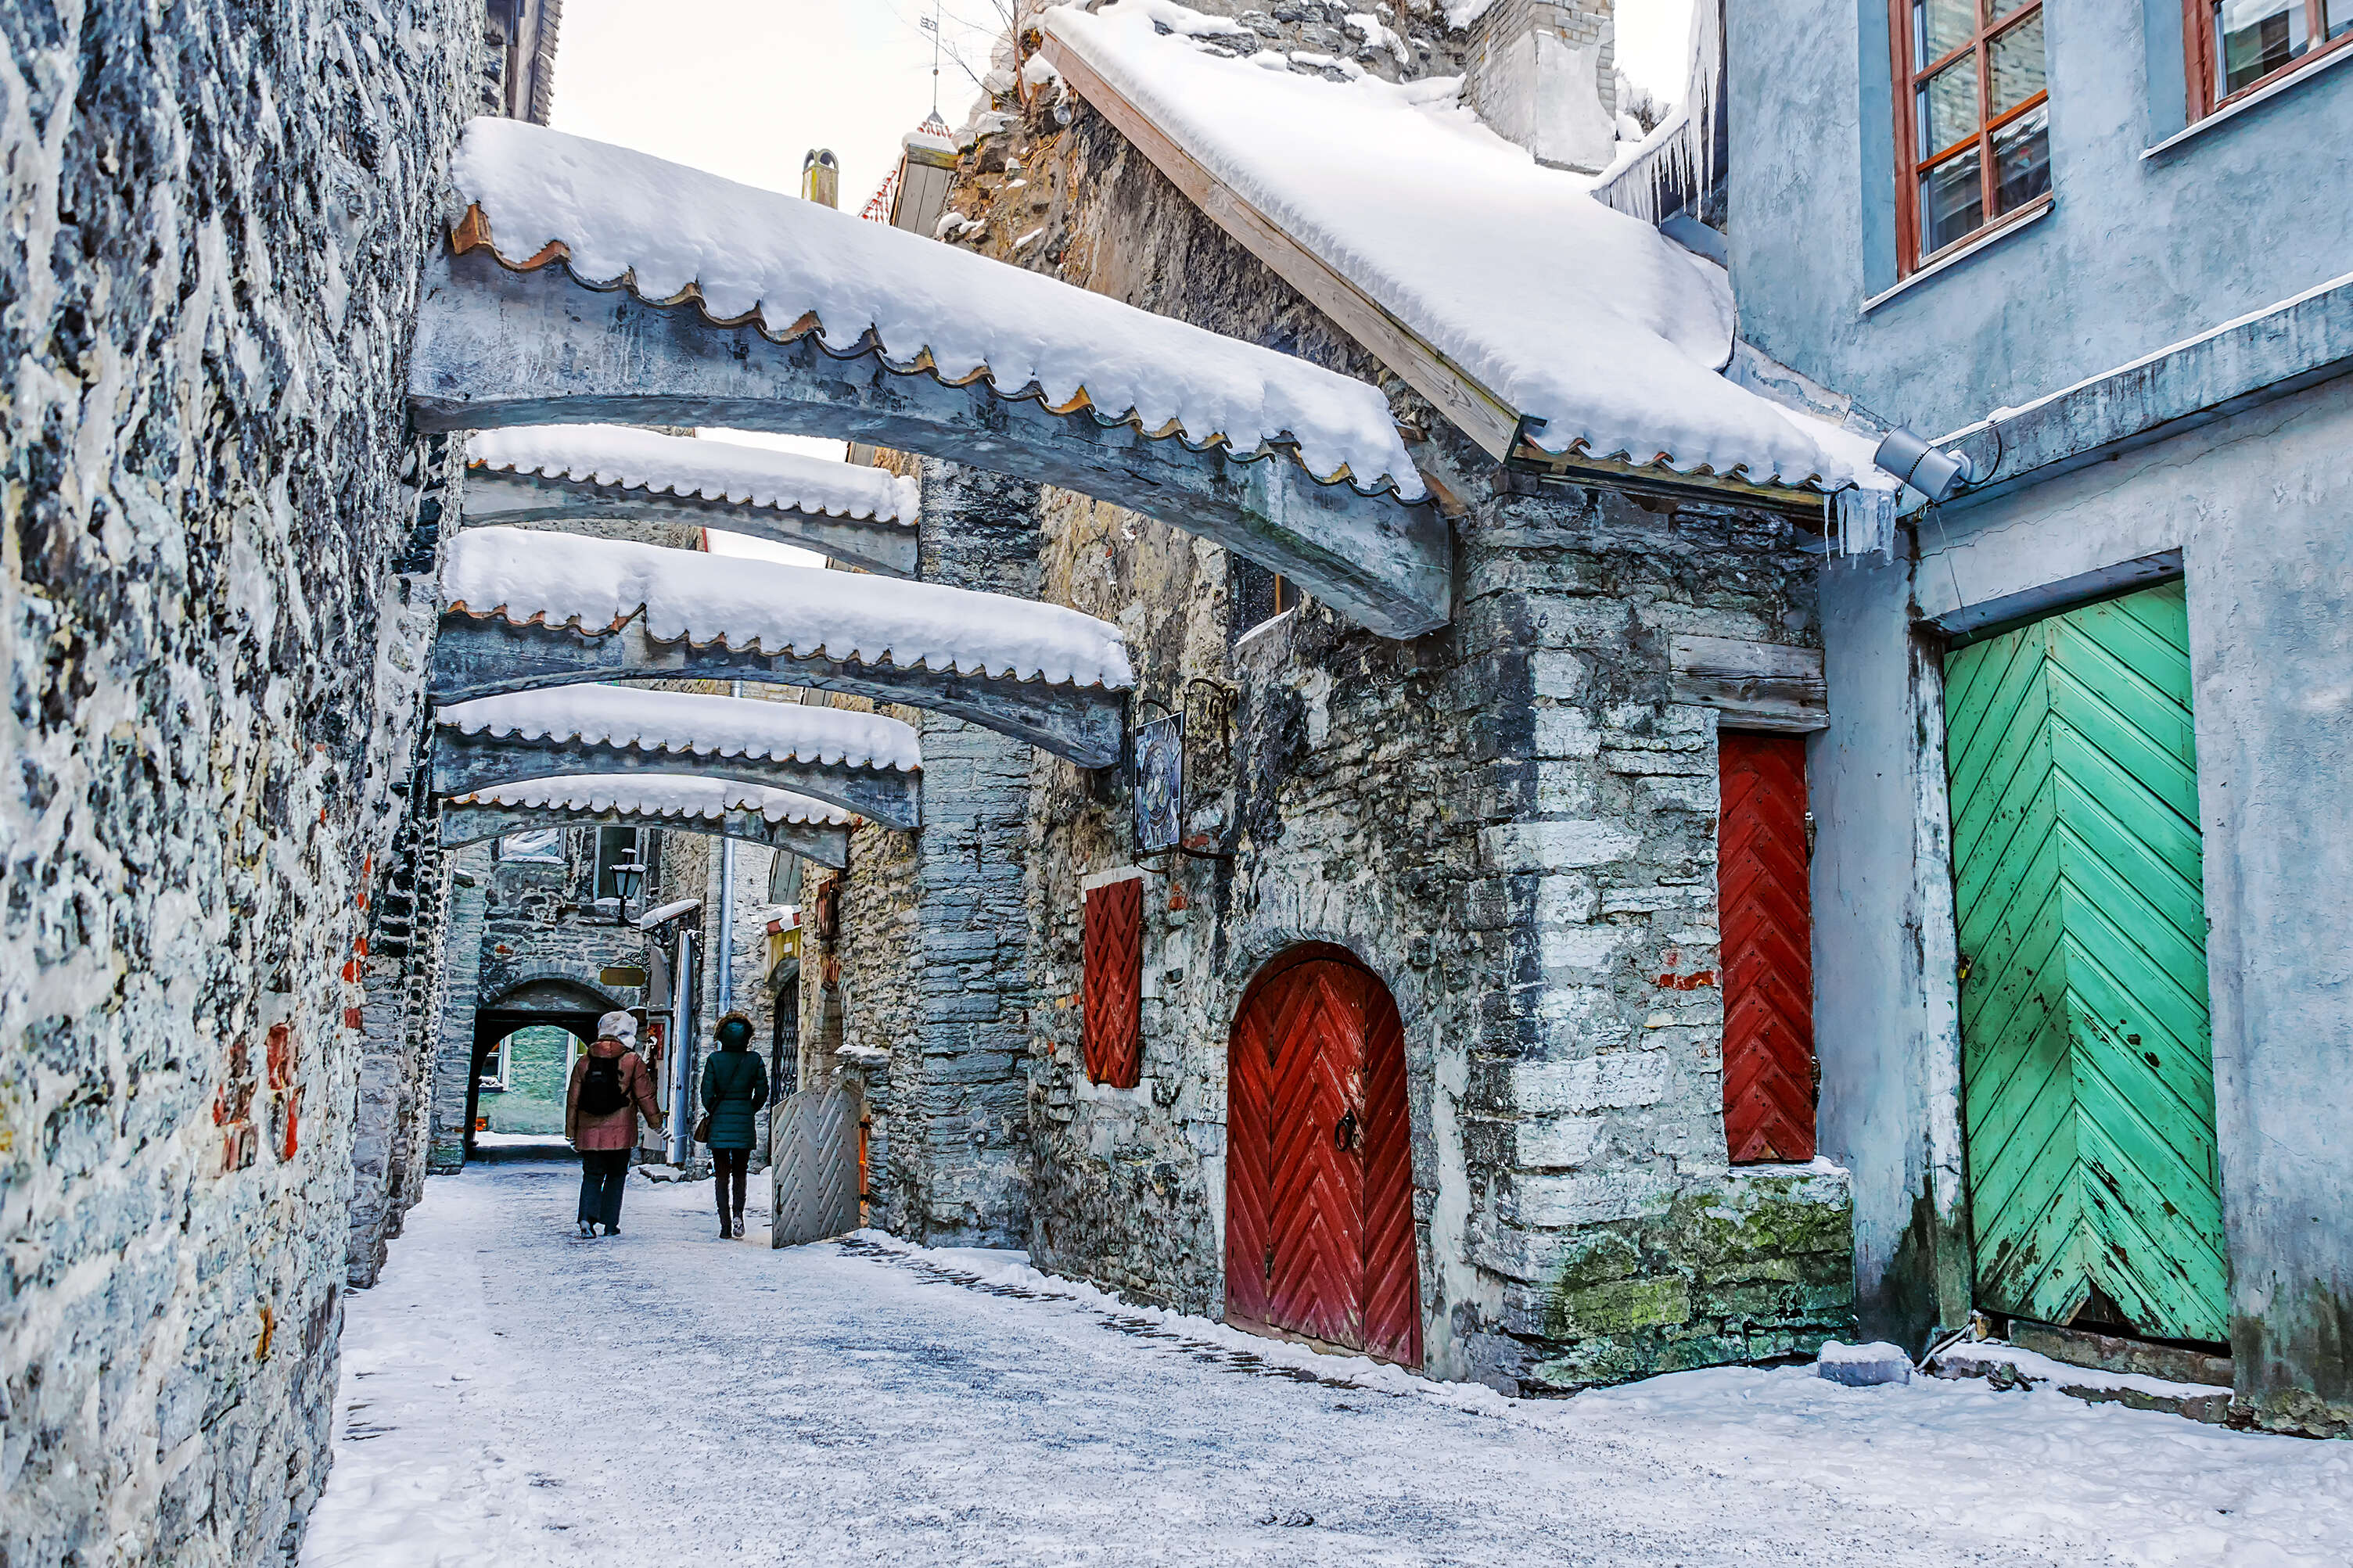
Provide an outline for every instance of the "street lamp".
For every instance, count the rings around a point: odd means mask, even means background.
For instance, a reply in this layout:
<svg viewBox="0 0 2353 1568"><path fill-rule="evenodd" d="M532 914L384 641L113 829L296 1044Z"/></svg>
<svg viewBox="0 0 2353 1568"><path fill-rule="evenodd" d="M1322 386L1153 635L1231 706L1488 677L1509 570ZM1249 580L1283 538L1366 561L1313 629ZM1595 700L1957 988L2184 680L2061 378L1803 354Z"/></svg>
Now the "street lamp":
<svg viewBox="0 0 2353 1568"><path fill-rule="evenodd" d="M626 920L630 906L636 901L645 873L644 865L636 862L617 863L608 868L621 907L621 916Z"/></svg>

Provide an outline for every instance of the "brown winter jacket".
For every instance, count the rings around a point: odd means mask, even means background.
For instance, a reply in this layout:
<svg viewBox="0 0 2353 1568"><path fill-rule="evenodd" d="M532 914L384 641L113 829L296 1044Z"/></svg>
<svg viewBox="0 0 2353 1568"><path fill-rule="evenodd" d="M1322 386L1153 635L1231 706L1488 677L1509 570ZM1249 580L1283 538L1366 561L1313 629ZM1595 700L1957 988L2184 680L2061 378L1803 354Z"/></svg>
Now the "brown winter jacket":
<svg viewBox="0 0 2353 1568"><path fill-rule="evenodd" d="M565 1136L577 1148L586 1151L627 1150L636 1142L634 1120L641 1111L649 1124L659 1129L660 1119L653 1076L642 1058L617 1041L600 1038L574 1064L567 1094ZM584 1115L578 1102L591 1055L605 1058L618 1057L621 1085L632 1103L604 1116Z"/></svg>

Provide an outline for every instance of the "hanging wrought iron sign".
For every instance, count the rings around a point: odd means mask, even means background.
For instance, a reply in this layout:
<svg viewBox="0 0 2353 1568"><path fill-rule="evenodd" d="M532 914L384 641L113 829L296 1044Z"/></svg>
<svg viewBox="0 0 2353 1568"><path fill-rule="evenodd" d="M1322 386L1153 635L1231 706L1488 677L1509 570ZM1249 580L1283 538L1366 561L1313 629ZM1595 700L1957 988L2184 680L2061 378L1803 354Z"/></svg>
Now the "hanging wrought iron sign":
<svg viewBox="0 0 2353 1568"><path fill-rule="evenodd" d="M1134 801L1137 855L1157 854L1177 847L1182 831L1184 781L1184 719L1181 713L1149 721L1137 727L1134 743Z"/></svg>

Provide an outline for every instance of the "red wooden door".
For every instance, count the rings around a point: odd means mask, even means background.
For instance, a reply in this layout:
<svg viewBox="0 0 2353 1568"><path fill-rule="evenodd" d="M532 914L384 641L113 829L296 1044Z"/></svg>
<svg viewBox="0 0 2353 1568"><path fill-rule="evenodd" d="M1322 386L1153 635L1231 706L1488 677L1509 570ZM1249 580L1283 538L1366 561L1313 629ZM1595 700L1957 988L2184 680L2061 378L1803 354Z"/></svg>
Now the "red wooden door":
<svg viewBox="0 0 2353 1568"><path fill-rule="evenodd" d="M1336 949L1311 946L1279 959L1253 982L1236 1017L1229 1045L1227 1270L1229 1318L1240 1325L1288 1332L1360 1350L1409 1365L1420 1364L1420 1326L1402 1029L1394 1003L1378 978Z"/></svg>
<svg viewBox="0 0 2353 1568"><path fill-rule="evenodd" d="M1800 736L1726 732L1720 733L1721 802L1719 837L1719 915L1725 1022L1723 1058L1724 1104L1729 1158L1735 1163L1807 1162L1815 1156L1815 1083L1804 744Z"/></svg>

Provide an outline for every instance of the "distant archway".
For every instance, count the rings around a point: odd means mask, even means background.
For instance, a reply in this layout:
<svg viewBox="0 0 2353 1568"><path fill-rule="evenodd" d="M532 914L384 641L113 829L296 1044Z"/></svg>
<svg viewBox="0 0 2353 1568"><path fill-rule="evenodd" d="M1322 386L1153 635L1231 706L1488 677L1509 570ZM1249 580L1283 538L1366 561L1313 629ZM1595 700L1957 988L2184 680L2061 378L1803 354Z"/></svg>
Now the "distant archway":
<svg viewBox="0 0 2353 1568"><path fill-rule="evenodd" d="M1229 1037L1227 1198L1226 1310L1236 1326L1358 1350L1410 1367L1421 1364L1421 1324L1403 1031L1395 1001L1380 978L1341 947L1311 942L1281 953L1260 972L1245 993Z"/></svg>
<svg viewBox="0 0 2353 1568"><path fill-rule="evenodd" d="M596 1039L597 1021L605 1013L619 1009L620 1004L592 986L561 976L539 976L509 988L476 1011L464 1131L467 1158L476 1157L475 1132L480 1115L480 1081L486 1062L499 1043L519 1031L535 1026L559 1027L586 1044Z"/></svg>

